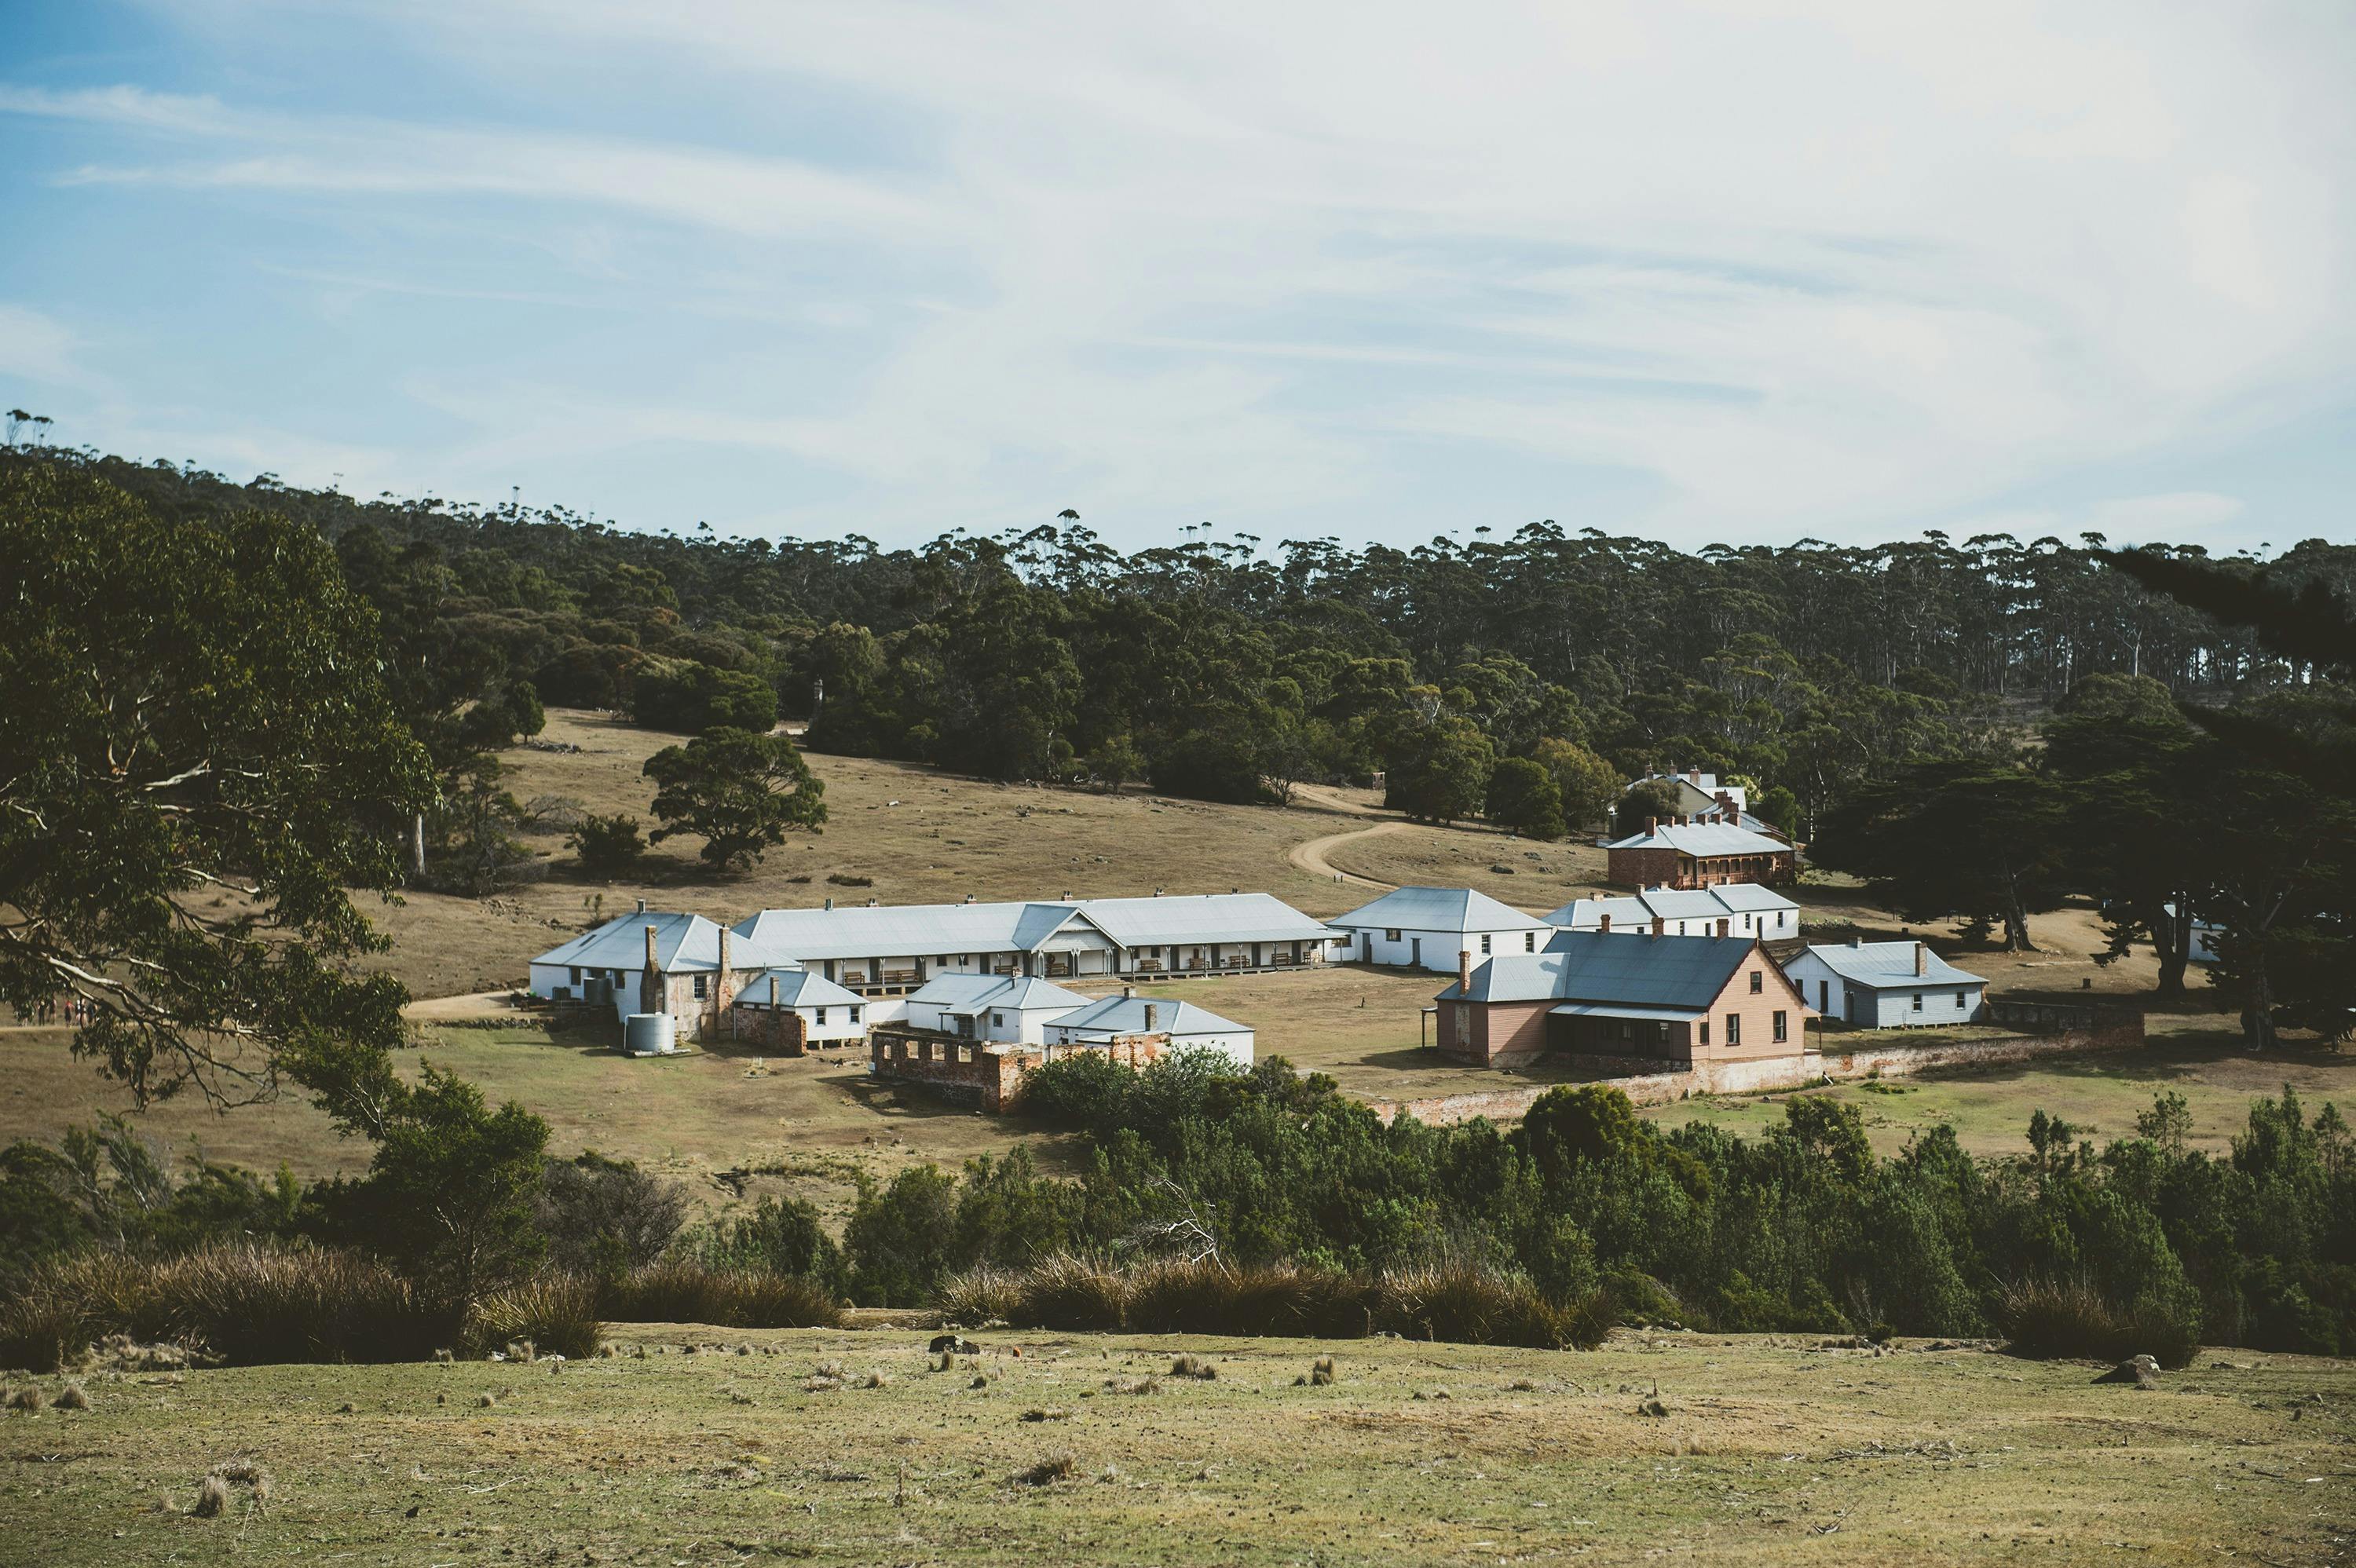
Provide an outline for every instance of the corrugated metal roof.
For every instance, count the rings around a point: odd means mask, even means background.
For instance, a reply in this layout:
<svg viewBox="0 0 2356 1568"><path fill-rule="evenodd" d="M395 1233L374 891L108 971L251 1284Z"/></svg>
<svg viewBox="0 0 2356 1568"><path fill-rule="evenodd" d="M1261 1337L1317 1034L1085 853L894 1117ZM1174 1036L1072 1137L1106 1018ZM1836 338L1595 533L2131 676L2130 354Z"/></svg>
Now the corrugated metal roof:
<svg viewBox="0 0 2356 1568"><path fill-rule="evenodd" d="M1051 1020L1054 1028L1117 1035L1164 1032L1175 1039L1190 1036L1251 1032L1248 1027L1212 1013L1191 1003L1171 999L1114 996L1107 997L1066 1017ZM1146 1008L1154 1008L1154 1022L1148 1028Z"/></svg>
<svg viewBox="0 0 2356 1568"><path fill-rule="evenodd" d="M1805 950L1846 981L1870 988L1901 988L1912 985L1986 985L1985 979L1951 965L1935 954L1924 948L1925 970L1919 976L1914 969L1917 943L1909 940L1854 944L1812 944Z"/></svg>
<svg viewBox="0 0 2356 1568"><path fill-rule="evenodd" d="M1332 934L1326 925L1263 891L1223 894L1147 896L1080 901L1077 906L1082 914L1123 947L1163 945L1174 943L1255 943L1325 940Z"/></svg>
<svg viewBox="0 0 2356 1568"><path fill-rule="evenodd" d="M1792 847L1777 839L1737 827L1722 824L1677 825L1663 822L1653 835L1638 834L1605 843L1606 849L1667 847L1697 857L1759 855L1789 852Z"/></svg>
<svg viewBox="0 0 2356 1568"><path fill-rule="evenodd" d="M794 966L773 966L750 976L736 994L738 1001L759 1007L774 1005L785 1008L860 1005L863 998L812 972ZM773 977L776 984L774 1004L770 986Z"/></svg>
<svg viewBox="0 0 2356 1568"><path fill-rule="evenodd" d="M1588 1016L1645 1021L1694 1021L1704 1017L1704 1009L1654 1008L1610 1004L1580 1003L1566 1003L1548 1009L1551 1014L1565 1016Z"/></svg>
<svg viewBox="0 0 2356 1568"><path fill-rule="evenodd" d="M909 996L909 1002L961 1012L999 1008L1017 1010L1076 1009L1088 1004L1088 998L1035 977L952 974L937 976Z"/></svg>
<svg viewBox="0 0 2356 1568"><path fill-rule="evenodd" d="M719 926L702 916L680 912L647 911L620 916L530 960L535 965L641 971L645 962L645 927L656 927L657 965L666 973L717 970ZM776 961L777 955L769 948L732 944L731 966L737 968Z"/></svg>
<svg viewBox="0 0 2356 1568"><path fill-rule="evenodd" d="M1032 952L1080 922L1116 945L1128 948L1181 944L1323 941L1330 933L1324 925L1268 894L1256 892L1051 901L937 904L762 911L734 929L776 953L799 960Z"/></svg>
<svg viewBox="0 0 2356 1568"><path fill-rule="evenodd" d="M1348 929L1399 929L1464 933L1542 928L1547 923L1472 889L1413 886L1398 888L1330 923L1333 927Z"/></svg>
<svg viewBox="0 0 2356 1568"><path fill-rule="evenodd" d="M1752 936L1635 938L1593 932L1561 931L1542 955L1496 956L1472 972L1470 998L1481 1002L1560 1000L1696 1009L1706 1008L1758 944ZM1457 999L1468 994L1452 983L1439 994L1439 999Z"/></svg>
<svg viewBox="0 0 2356 1568"><path fill-rule="evenodd" d="M1646 927L1655 914L1668 920L1714 920L1719 917L1798 909L1793 900L1760 884L1730 883L1702 890L1650 889L1633 895L1571 901L1547 915L1548 923L1580 930L1597 929L1602 914L1610 913L1615 931Z"/></svg>

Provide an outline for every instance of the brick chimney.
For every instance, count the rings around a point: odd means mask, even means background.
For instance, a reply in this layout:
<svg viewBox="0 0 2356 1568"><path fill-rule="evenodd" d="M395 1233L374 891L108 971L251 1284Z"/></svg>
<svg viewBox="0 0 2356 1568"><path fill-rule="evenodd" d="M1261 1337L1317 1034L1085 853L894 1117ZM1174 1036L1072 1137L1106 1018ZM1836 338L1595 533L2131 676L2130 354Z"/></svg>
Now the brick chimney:
<svg viewBox="0 0 2356 1568"><path fill-rule="evenodd" d="M639 999L641 1012L668 1012L657 956L658 927L650 923L644 927L644 941L645 952Z"/></svg>
<svg viewBox="0 0 2356 1568"><path fill-rule="evenodd" d="M1655 837L1658 831L1659 824L1657 817L1649 816L1645 819L1646 827L1645 837Z"/></svg>
<svg viewBox="0 0 2356 1568"><path fill-rule="evenodd" d="M1700 771L1697 765L1688 769L1687 778L1689 782L1698 787L1701 775Z"/></svg>
<svg viewBox="0 0 2356 1568"><path fill-rule="evenodd" d="M1461 994L1469 997L1470 985L1472 974L1472 955L1469 950L1459 950L1458 982Z"/></svg>
<svg viewBox="0 0 2356 1568"><path fill-rule="evenodd" d="M1655 914L1651 921L1651 934L1655 937L1661 937L1665 935L1665 918Z"/></svg>
<svg viewBox="0 0 2356 1568"><path fill-rule="evenodd" d="M1716 795L1717 805L1722 813L1731 815L1735 809L1730 793L1725 790L1719 790Z"/></svg>
<svg viewBox="0 0 2356 1568"><path fill-rule="evenodd" d="M1144 1033L1158 1032L1159 1006L1155 1003L1150 1001L1143 1007Z"/></svg>
<svg viewBox="0 0 2356 1568"><path fill-rule="evenodd" d="M723 925L718 932L718 966L712 987L714 1020L723 1020L727 1018L729 1006L734 995L734 978L731 965L731 931Z"/></svg>
<svg viewBox="0 0 2356 1568"><path fill-rule="evenodd" d="M1721 938L1725 938L1730 934L1730 918L1721 916L1717 923L1717 935Z"/></svg>
<svg viewBox="0 0 2356 1568"><path fill-rule="evenodd" d="M1914 945L1914 973L1918 977L1927 975L1927 944L1918 940Z"/></svg>
<svg viewBox="0 0 2356 1568"><path fill-rule="evenodd" d="M1600 931L1603 933L1609 933L1612 929L1612 916L1607 912L1600 915Z"/></svg>

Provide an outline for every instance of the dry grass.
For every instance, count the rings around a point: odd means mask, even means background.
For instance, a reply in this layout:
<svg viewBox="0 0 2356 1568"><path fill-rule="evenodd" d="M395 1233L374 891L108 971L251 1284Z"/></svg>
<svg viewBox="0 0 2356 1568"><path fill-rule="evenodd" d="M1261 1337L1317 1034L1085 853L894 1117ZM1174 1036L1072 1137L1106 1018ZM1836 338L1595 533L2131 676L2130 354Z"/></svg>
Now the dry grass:
<svg viewBox="0 0 2356 1568"><path fill-rule="evenodd" d="M917 1364L926 1334L869 1328L732 1334L783 1355L599 1360L525 1382L489 1406L433 1403L448 1374L432 1364L230 1369L191 1373L185 1386L108 1400L77 1421L72 1464L27 1464L9 1495L11 1531L56 1568L227 1557L228 1535L124 1506L164 1477L203 1477L229 1452L290 1479L294 1506L241 1511L234 1481L222 1509L242 1532L239 1561L670 1561L747 1542L762 1559L963 1563L1469 1563L1566 1554L1598 1562L1809 1563L2214 1562L2219 1541L2279 1563L2334 1561L2350 1497L2339 1456L2356 1436L2347 1363L2233 1351L2164 1376L2160 1392L2091 1381L2098 1368L1900 1341L1886 1355L1762 1338L1622 1332L1590 1354L1366 1339L1345 1348L1351 1376L1323 1388L1291 1385L1331 1345L1301 1340L1194 1341L1183 1349L1217 1358L1217 1380L1164 1381L1152 1398L1113 1398L1100 1384L1161 1373L1180 1347L1159 1336L993 1336L991 1384L909 1376L859 1394L801 1392L813 1363ZM1068 1447L1074 1483L1117 1456L1120 1476L1106 1484L1015 1483ZM1074 1410L1069 1424L1022 1424L1032 1408ZM661 1335L673 1347L711 1340L709 1329ZM736 1407L719 1392L734 1385L758 1401ZM27 1428L19 1449L56 1448Z"/></svg>

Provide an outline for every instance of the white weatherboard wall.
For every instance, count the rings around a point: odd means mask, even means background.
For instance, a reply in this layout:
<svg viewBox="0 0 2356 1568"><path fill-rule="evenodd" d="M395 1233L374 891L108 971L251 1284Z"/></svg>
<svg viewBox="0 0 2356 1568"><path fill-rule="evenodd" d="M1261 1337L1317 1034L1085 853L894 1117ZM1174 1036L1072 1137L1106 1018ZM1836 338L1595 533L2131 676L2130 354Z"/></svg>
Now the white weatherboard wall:
<svg viewBox="0 0 2356 1568"><path fill-rule="evenodd" d="M1469 933L1398 928L1358 928L1350 955L1353 960L1381 965L1420 968L1439 974L1456 974L1460 949L1471 953L1474 967L1495 955L1534 953L1543 949L1547 933L1522 929Z"/></svg>
<svg viewBox="0 0 2356 1568"><path fill-rule="evenodd" d="M1927 977L1918 983L1899 976L1890 985L1870 987L1846 980L1812 953L1803 952L1784 966L1786 975L1802 992L1805 1001L1830 1020L1865 1028L1936 1027L1971 1022L1978 1015L1985 994L1985 983L1977 980L1940 982ZM1913 1004L1918 994L1922 997L1921 1011Z"/></svg>

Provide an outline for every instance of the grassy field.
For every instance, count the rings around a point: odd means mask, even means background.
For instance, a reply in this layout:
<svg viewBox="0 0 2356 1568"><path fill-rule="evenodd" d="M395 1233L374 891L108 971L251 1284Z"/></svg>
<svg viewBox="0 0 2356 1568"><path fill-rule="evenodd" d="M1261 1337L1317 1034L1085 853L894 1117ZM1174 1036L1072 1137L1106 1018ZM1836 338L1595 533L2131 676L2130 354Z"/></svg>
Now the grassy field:
<svg viewBox="0 0 2356 1568"><path fill-rule="evenodd" d="M383 963L421 997L481 991L521 981L530 956L645 897L655 907L685 908L729 923L764 908L815 907L826 898L893 903L1126 895L1248 890L1269 891L1315 915L1339 914L1371 895L1293 868L1285 853L1295 842L1354 826L1352 816L1314 803L1287 808L1209 805L1130 792L1117 795L977 781L905 763L811 754L808 761L825 787L830 819L821 834L796 836L745 876L712 880L694 856L701 840L671 840L652 852L636 879L614 883L580 879L558 834L531 841L550 857L551 876L486 901L421 892L372 912L395 943ZM628 812L651 829L644 759L677 739L573 710L550 709L542 741L580 746L577 753L519 748L505 754L518 799L563 798L591 812ZM829 876L872 879L870 887L830 884Z"/></svg>
<svg viewBox="0 0 2356 1568"><path fill-rule="evenodd" d="M1552 1353L1383 1339L1338 1343L983 1334L981 1356L946 1373L928 1371L920 1329L766 1331L618 1327L608 1331L622 1356L572 1363L292 1367L94 1377L90 1412L12 1415L0 1424L5 1562L59 1565L345 1561L400 1564L843 1563L1494 1563L1561 1558L1727 1563L2339 1562L2351 1554L2356 1367L2299 1358L2208 1353L2155 1392L2092 1382L2096 1368L1912 1343L1886 1356L1802 1339L1621 1333L1599 1351ZM241 1486L220 1518L187 1513L200 1477L225 1460L255 1464L270 1479L262 1507ZM1162 1377L1177 1349L1212 1360L1214 1381ZM1337 1360L1330 1387L1295 1383L1325 1351ZM824 1364L848 1374L839 1389L805 1389Z"/></svg>

